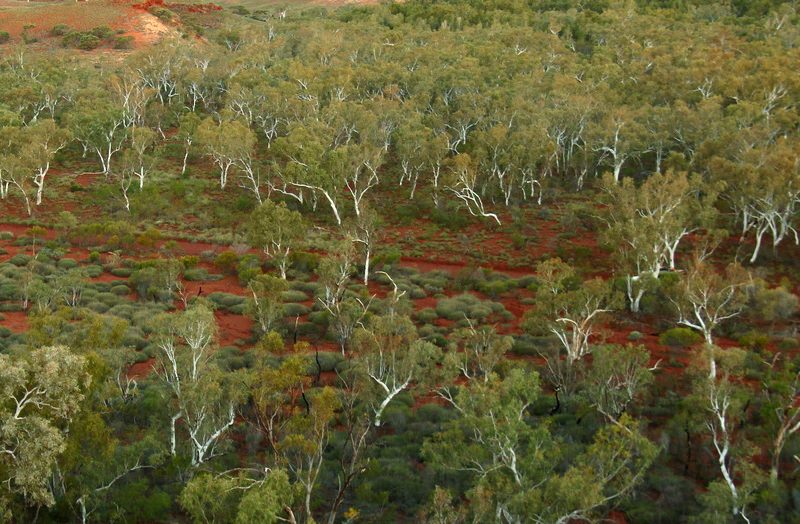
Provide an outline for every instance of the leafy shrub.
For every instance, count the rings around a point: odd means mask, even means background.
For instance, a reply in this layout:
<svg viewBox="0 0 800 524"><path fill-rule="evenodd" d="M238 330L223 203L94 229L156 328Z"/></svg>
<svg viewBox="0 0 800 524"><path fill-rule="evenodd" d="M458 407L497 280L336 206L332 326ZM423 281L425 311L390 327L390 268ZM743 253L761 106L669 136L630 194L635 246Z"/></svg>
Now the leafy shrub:
<svg viewBox="0 0 800 524"><path fill-rule="evenodd" d="M65 24L56 24L50 31L50 36L64 36L70 32L70 27Z"/></svg>
<svg viewBox="0 0 800 524"><path fill-rule="evenodd" d="M21 253L17 253L19 254L15 255L8 260L9 263L19 267L23 267L27 265L31 260L31 256Z"/></svg>
<svg viewBox="0 0 800 524"><path fill-rule="evenodd" d="M433 322L438 316L436 312L433 308L424 308L416 312L415 316L417 320L425 324L429 324Z"/></svg>
<svg viewBox="0 0 800 524"><path fill-rule="evenodd" d="M17 285L11 282L4 282L0 284L0 300L13 300L17 298L17 292L18 290Z"/></svg>
<svg viewBox="0 0 800 524"><path fill-rule="evenodd" d="M160 19L166 22L171 21L174 15L170 10L162 7L154 6L149 9L150 13Z"/></svg>
<svg viewBox="0 0 800 524"><path fill-rule="evenodd" d="M119 296L127 296L130 292L130 290L127 285L121 284L120 284L113 286L111 289L111 293L112 293Z"/></svg>
<svg viewBox="0 0 800 524"><path fill-rule="evenodd" d="M306 306L302 304L292 303L285 303L284 306L284 314L289 317L303 316L310 313L310 309Z"/></svg>
<svg viewBox="0 0 800 524"><path fill-rule="evenodd" d="M298 271L306 273L313 273L318 267L320 259L320 256L314 253L302 252L294 252L290 254L291 267Z"/></svg>
<svg viewBox="0 0 800 524"><path fill-rule="evenodd" d="M402 254L399 248L395 247L391 247L381 251L375 256L374 261L376 266L380 264L389 265L393 265L397 263L401 260Z"/></svg>
<svg viewBox="0 0 800 524"><path fill-rule="evenodd" d="M281 297L282 301L287 303L294 302L303 302L308 300L308 296L304 291L294 290L290 289L281 293Z"/></svg>
<svg viewBox="0 0 800 524"><path fill-rule="evenodd" d="M4 44L8 42L10 40L10 36L9 32L5 31L0 31L0 44Z"/></svg>
<svg viewBox="0 0 800 524"><path fill-rule="evenodd" d="M77 261L73 259L69 258L63 258L58 261L57 266L58 268L66 270L75 268L79 265Z"/></svg>
<svg viewBox="0 0 800 524"><path fill-rule="evenodd" d="M208 281L209 277L208 271L204 268L192 268L184 271L183 276L185 280L190 281Z"/></svg>
<svg viewBox="0 0 800 524"><path fill-rule="evenodd" d="M498 279L480 283L477 289L481 292L493 298L495 298L509 291L514 286L514 282L509 279Z"/></svg>
<svg viewBox="0 0 800 524"><path fill-rule="evenodd" d="M114 49L133 49L133 37L129 35L119 36L114 39Z"/></svg>
<svg viewBox="0 0 800 524"><path fill-rule="evenodd" d="M220 308L230 311L233 308L237 306L244 306L245 298L241 296L233 294L221 292L214 292L208 295L208 299Z"/></svg>
<svg viewBox="0 0 800 524"><path fill-rule="evenodd" d="M99 38L92 34L84 33L80 34L76 47L79 49L86 51L93 50L100 46L101 42Z"/></svg>
<svg viewBox="0 0 800 524"><path fill-rule="evenodd" d="M247 254L240 259L237 268L237 274L240 282L244 287L253 278L261 273L261 260L257 255L251 254Z"/></svg>
<svg viewBox="0 0 800 524"><path fill-rule="evenodd" d="M697 333L689 328L683 327L675 327L663 332L659 337L659 343L665 345L676 347L687 347L695 344L701 341L702 337Z"/></svg>
<svg viewBox="0 0 800 524"><path fill-rule="evenodd" d="M463 320L465 317L474 320L481 320L486 318L494 313L497 314L507 313L503 305L495 302L487 301L482 301L473 295L469 294L463 294L450 298L441 299L437 303L436 308L436 312L438 316L454 321Z"/></svg>
<svg viewBox="0 0 800 524"><path fill-rule="evenodd" d="M114 34L114 30L107 26L99 26L90 30L89 33L98 38L102 40L106 39L110 37Z"/></svg>
<svg viewBox="0 0 800 524"><path fill-rule="evenodd" d="M750 331L738 337L738 341L741 346L750 349L764 349L769 343L770 339L768 335L755 331Z"/></svg>
<svg viewBox="0 0 800 524"><path fill-rule="evenodd" d="M631 331L628 336L627 339L630 341L637 341L642 339L643 338L643 334L641 332L637 331Z"/></svg>
<svg viewBox="0 0 800 524"><path fill-rule="evenodd" d="M132 276L133 272L133 269L125 267L115 267L117 268L112 268L109 272L113 275L118 277L125 278Z"/></svg>
<svg viewBox="0 0 800 524"><path fill-rule="evenodd" d="M224 251L217 256L214 263L219 269L228 274L235 274L236 272L239 259L238 255L232 251Z"/></svg>
<svg viewBox="0 0 800 524"><path fill-rule="evenodd" d="M102 275L103 271L104 271L102 267L98 265L90 265L85 267L85 270L88 277L92 278L96 278Z"/></svg>

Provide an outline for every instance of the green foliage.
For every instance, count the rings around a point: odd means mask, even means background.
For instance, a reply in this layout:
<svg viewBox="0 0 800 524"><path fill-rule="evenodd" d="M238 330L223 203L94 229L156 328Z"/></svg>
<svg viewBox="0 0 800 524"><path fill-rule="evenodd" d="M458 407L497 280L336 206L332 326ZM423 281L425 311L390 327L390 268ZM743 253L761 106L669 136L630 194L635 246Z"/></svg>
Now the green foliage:
<svg viewBox="0 0 800 524"><path fill-rule="evenodd" d="M435 311L438 316L453 321L458 321L467 318L471 320L484 320L493 315L502 315L507 312L502 304L496 302L486 301L482 301L471 294L463 294L450 298L446 298L438 300L436 306Z"/></svg>
<svg viewBox="0 0 800 524"><path fill-rule="evenodd" d="M665 345L676 347L689 347L702 341L702 336L692 329L683 327L675 327L665 331L659 335L659 343Z"/></svg>
<svg viewBox="0 0 800 524"><path fill-rule="evenodd" d="M64 36L71 31L70 30L69 26L65 24L58 24L53 26L49 33L53 36Z"/></svg>

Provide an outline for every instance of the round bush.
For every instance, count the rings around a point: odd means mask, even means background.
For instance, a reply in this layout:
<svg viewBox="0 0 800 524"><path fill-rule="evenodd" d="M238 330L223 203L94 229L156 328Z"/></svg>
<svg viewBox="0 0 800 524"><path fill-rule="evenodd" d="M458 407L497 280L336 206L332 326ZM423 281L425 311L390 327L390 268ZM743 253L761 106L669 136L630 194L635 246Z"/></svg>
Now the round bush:
<svg viewBox="0 0 800 524"><path fill-rule="evenodd" d="M102 267L98 265L93 264L86 267L86 271L87 275L91 278L97 278L102 275L103 271L104 271Z"/></svg>
<svg viewBox="0 0 800 524"><path fill-rule="evenodd" d="M32 258L30 256L22 253L20 253L10 258L8 262L16 266L21 267L26 266Z"/></svg>
<svg viewBox="0 0 800 524"><path fill-rule="evenodd" d="M683 327L676 327L663 332L659 337L659 343L674 347L687 347L695 344L701 341L702 337L697 333L689 328Z"/></svg>
<svg viewBox="0 0 800 524"><path fill-rule="evenodd" d="M310 313L311 309L302 304L289 303L284 305L284 315L290 317L303 316Z"/></svg>
<svg viewBox="0 0 800 524"><path fill-rule="evenodd" d="M643 334L641 332L637 331L631 331L628 335L627 339L630 341L637 341L642 339L643 338Z"/></svg>
<svg viewBox="0 0 800 524"><path fill-rule="evenodd" d="M438 316L436 312L433 308L425 308L416 312L415 316L416 316L417 320L425 324L429 324L433 322Z"/></svg>
<svg viewBox="0 0 800 524"><path fill-rule="evenodd" d="M72 269L78 267L79 263L75 260L70 258L62 258L57 262L57 267L61 269Z"/></svg>
<svg viewBox="0 0 800 524"><path fill-rule="evenodd" d="M85 33L80 35L76 48L87 51L95 49L101 45L101 40L96 36L89 33Z"/></svg>
<svg viewBox="0 0 800 524"><path fill-rule="evenodd" d="M305 292L297 290L287 290L281 294L281 299L286 303L294 303L303 302L309 299Z"/></svg>
<svg viewBox="0 0 800 524"><path fill-rule="evenodd" d="M122 284L118 284L113 286L110 291L112 293L119 296L126 296L130 294L130 290L127 285Z"/></svg>
<svg viewBox="0 0 800 524"><path fill-rule="evenodd" d="M192 268L184 271L184 279L188 281L207 281L209 276L208 271L204 268Z"/></svg>

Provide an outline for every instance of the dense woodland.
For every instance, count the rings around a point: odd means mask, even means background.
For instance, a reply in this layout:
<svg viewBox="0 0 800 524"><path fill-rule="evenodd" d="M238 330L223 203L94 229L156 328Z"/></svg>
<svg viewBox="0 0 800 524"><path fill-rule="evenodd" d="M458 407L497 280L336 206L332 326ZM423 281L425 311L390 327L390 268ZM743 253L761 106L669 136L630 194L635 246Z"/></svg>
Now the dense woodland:
<svg viewBox="0 0 800 524"><path fill-rule="evenodd" d="M9 37L0 47L0 522L289 522L566 523L599 521L657 523L800 522L800 340L798 333L800 170L800 15L796 1L694 0L409 0L399 3L326 9L290 5L191 11L164 4L149 10L176 33L133 51L73 49L89 36L54 27L47 42Z"/></svg>

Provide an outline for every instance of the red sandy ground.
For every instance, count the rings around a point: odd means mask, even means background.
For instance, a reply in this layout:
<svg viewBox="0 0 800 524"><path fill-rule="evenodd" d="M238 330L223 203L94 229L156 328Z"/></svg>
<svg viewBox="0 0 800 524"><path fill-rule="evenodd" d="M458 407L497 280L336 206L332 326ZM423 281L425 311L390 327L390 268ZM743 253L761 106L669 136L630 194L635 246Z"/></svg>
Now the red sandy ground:
<svg viewBox="0 0 800 524"><path fill-rule="evenodd" d="M0 30L9 32L13 40L20 38L25 26L31 24L35 26L28 32L41 40L35 46L59 45L60 38L49 37L49 32L55 25L64 24L77 31L86 31L99 26L108 26L116 30L124 30L124 35L133 37L135 48L151 45L168 34L177 34L175 30L144 9L137 9L129 2L122 0L111 0L84 2L24 2L16 0L0 0Z"/></svg>

